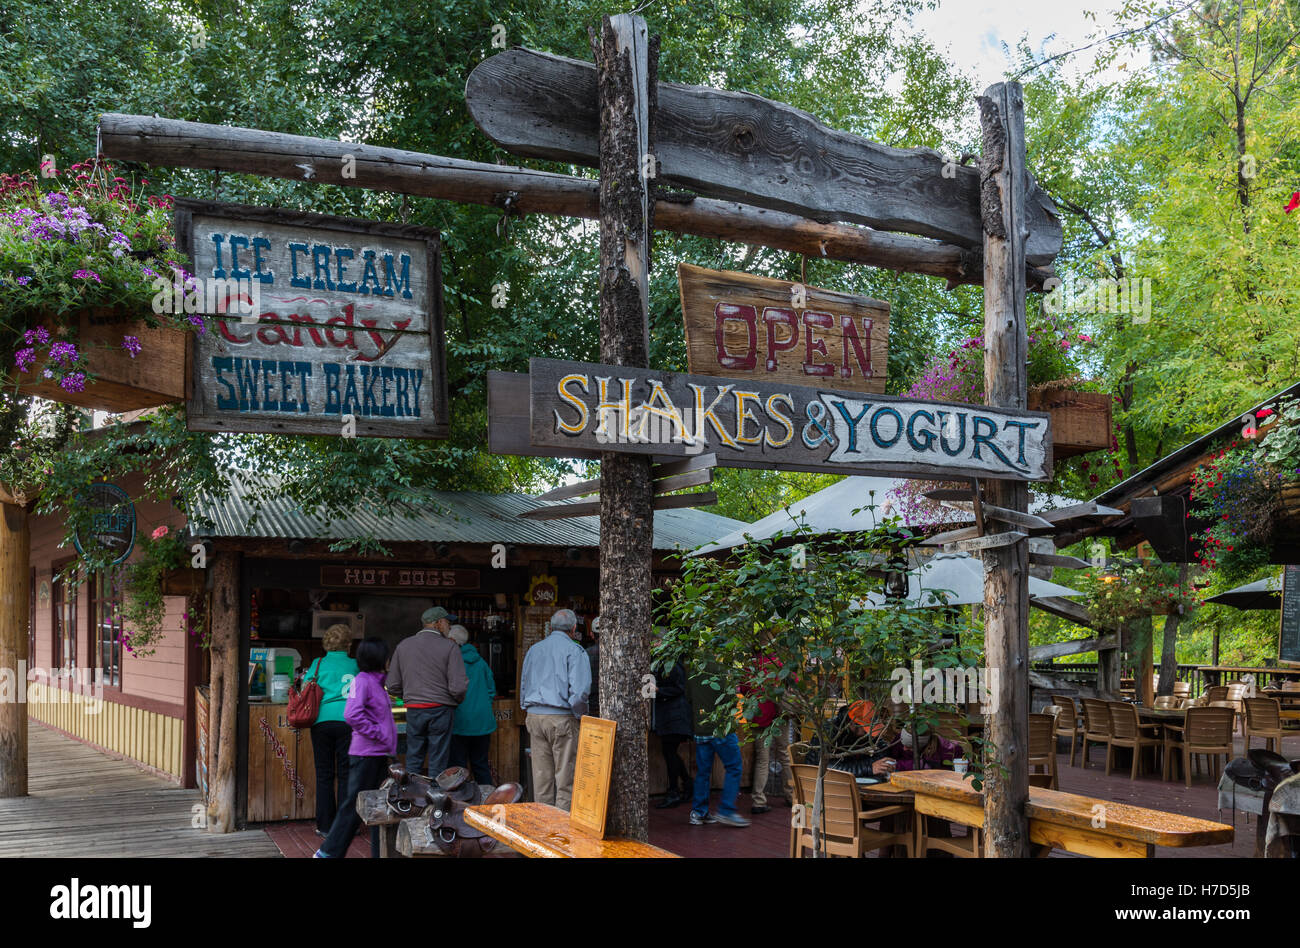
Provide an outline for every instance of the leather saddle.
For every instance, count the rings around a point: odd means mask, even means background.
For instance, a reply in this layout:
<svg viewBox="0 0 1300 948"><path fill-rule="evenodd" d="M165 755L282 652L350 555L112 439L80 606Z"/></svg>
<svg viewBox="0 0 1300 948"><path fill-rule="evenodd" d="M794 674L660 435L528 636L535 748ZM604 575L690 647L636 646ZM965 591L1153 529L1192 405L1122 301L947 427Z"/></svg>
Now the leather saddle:
<svg viewBox="0 0 1300 948"><path fill-rule="evenodd" d="M524 793L519 783L504 783L482 798L479 788L462 768L452 768L437 777L437 789L432 791L429 799L427 833L428 840L446 855L462 858L473 858L486 855L495 849L498 841L466 822L463 815L466 808L476 804L493 807L499 804L517 803ZM473 788L472 793L464 790L466 783Z"/></svg>
<svg viewBox="0 0 1300 948"><path fill-rule="evenodd" d="M429 806L445 799L455 800L471 805L478 802L480 790L465 767L449 768L433 779L421 774L412 774L399 765L390 765L389 772L391 779L388 783L387 803L391 811L403 817L420 816Z"/></svg>
<svg viewBox="0 0 1300 948"><path fill-rule="evenodd" d="M1233 783L1263 794L1263 815L1258 818L1256 855L1263 855L1267 824L1269 820L1269 807L1275 788L1284 781L1300 774L1300 760L1290 761L1278 754L1261 748L1249 750L1247 757L1234 759L1226 766L1225 771Z"/></svg>

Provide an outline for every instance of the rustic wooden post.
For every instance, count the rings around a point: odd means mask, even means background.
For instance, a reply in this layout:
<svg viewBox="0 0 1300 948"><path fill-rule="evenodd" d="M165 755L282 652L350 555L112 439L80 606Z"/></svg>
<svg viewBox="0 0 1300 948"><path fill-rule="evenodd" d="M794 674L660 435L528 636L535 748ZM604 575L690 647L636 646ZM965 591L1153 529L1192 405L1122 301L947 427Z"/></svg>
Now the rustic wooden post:
<svg viewBox="0 0 1300 948"><path fill-rule="evenodd" d="M209 762L208 831L215 833L233 832L236 827L236 780L238 749L237 726L240 685L239 562L237 554L219 551L213 558L211 670L209 701Z"/></svg>
<svg viewBox="0 0 1300 948"><path fill-rule="evenodd" d="M592 31L592 44L597 64L600 119L600 353L603 364L648 367L648 281L652 204L649 193L648 156L652 153L651 124L658 40L649 38L645 20L627 14L603 18L599 35ZM653 522L650 459L642 455L601 452L600 575L601 619L600 696L602 716L618 722L607 816L608 834L648 842L647 706L641 694L641 676L648 671ZM621 418L610 425L626 426L629 419Z"/></svg>
<svg viewBox="0 0 1300 948"><path fill-rule="evenodd" d="M12 693L0 701L0 798L22 797L28 793L28 724L25 697L28 653L30 533L25 499L0 491L0 632L0 675L13 674Z"/></svg>
<svg viewBox="0 0 1300 948"><path fill-rule="evenodd" d="M984 231L985 387L988 406L1025 409L1027 397L1027 340L1024 271L1026 226L1025 205L1026 176L1023 93L1018 82L992 84L979 99L983 140L981 175L981 213ZM985 787L986 856L995 857L1025 857L1029 855L1028 825L1025 807L1028 797L1028 544L1025 539L983 553L985 577L985 656L989 669L996 669L993 699L996 705L987 734L997 749L1001 767L991 769ZM988 501L1011 510L1027 512L1028 488L1024 481L989 480ZM1010 525L990 521L992 531L1010 530Z"/></svg>

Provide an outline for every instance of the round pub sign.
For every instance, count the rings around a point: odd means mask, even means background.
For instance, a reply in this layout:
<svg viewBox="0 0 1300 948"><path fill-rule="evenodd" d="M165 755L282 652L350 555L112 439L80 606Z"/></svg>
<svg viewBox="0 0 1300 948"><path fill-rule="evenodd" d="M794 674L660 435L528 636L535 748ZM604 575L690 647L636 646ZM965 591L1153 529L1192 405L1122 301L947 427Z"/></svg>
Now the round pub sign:
<svg viewBox="0 0 1300 948"><path fill-rule="evenodd" d="M74 544L78 552L84 556L90 552L109 551L113 556L112 564L116 565L126 559L132 551L136 533L136 516L134 507L128 494L116 485L105 483L91 485L88 492L87 505L92 512L88 529L78 529L74 537Z"/></svg>

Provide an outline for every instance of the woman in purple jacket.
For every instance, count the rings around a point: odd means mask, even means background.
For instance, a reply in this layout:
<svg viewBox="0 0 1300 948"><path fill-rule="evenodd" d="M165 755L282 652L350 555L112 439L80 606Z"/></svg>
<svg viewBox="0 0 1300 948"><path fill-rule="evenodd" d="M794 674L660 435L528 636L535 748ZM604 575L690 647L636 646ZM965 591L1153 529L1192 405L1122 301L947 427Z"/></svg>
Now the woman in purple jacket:
<svg viewBox="0 0 1300 948"><path fill-rule="evenodd" d="M342 801L328 836L314 856L318 858L344 857L361 821L355 805L359 792L379 788L386 774L389 757L397 753L397 735L389 697L384 687L385 671L389 655L388 643L377 637L367 637L358 645L356 659L359 670L347 700L344 719L353 730L349 753L349 778L346 798ZM377 828L372 834L372 856L377 855Z"/></svg>

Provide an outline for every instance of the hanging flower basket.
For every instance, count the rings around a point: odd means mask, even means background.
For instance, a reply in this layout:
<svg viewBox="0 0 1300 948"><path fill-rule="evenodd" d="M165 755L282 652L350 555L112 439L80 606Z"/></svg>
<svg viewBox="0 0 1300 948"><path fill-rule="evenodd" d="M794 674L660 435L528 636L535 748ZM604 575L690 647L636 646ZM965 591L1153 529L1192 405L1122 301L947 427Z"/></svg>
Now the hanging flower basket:
<svg viewBox="0 0 1300 948"><path fill-rule="evenodd" d="M145 409L186 399L188 334L185 330L163 326L155 327L128 312L110 307L88 308L59 319L45 321L45 329L54 340L65 334L75 340L76 353L85 357L85 372L77 379L55 372L50 360L58 355L49 350L25 372L15 372L20 393L89 408L117 413ZM66 332L76 326L75 333Z"/></svg>
<svg viewBox="0 0 1300 948"><path fill-rule="evenodd" d="M1051 417L1054 460L1111 448L1114 435L1111 416L1112 398L1109 394L1054 387L1054 382L1029 391L1027 401L1028 410L1049 412Z"/></svg>

